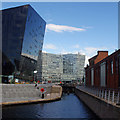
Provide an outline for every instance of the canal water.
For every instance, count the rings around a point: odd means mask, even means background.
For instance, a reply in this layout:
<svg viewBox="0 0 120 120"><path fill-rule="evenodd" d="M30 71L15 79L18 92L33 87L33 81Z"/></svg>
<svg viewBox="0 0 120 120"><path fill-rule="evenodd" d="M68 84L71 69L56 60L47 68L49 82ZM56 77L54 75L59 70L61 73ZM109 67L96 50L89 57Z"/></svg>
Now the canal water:
<svg viewBox="0 0 120 120"><path fill-rule="evenodd" d="M88 119L92 118L97 119L97 118L93 112L87 107L84 105L82 101L80 101L78 97L72 93L68 95L64 93L61 99L61 100L53 102L45 103L30 104L24 105L11 106L3 107L2 112L3 118L90 118Z"/></svg>

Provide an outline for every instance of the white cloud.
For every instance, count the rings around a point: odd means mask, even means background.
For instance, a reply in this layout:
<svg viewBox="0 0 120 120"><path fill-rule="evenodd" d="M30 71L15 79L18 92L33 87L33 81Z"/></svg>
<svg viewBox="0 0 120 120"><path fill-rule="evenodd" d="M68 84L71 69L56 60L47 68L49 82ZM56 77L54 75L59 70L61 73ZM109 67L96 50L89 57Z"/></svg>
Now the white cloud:
<svg viewBox="0 0 120 120"><path fill-rule="evenodd" d="M81 47L77 44L72 47L74 48L79 48Z"/></svg>
<svg viewBox="0 0 120 120"><path fill-rule="evenodd" d="M89 56L85 56L85 63L84 67L88 66L86 65L88 64L89 66L89 62L87 61L91 58Z"/></svg>
<svg viewBox="0 0 120 120"><path fill-rule="evenodd" d="M103 47L99 48L91 47L88 47L81 49L80 52L81 53L86 55L85 62L85 68L88 63L89 65L88 59L89 59L94 56L97 55L97 51L102 50L108 50L108 48Z"/></svg>
<svg viewBox="0 0 120 120"><path fill-rule="evenodd" d="M70 52L69 50L69 52L64 49L62 49L60 53L61 54L78 54L79 52L80 51L72 51ZM83 55L84 54L82 54L82 55ZM81 53L80 53L80 54L81 54Z"/></svg>
<svg viewBox="0 0 120 120"><path fill-rule="evenodd" d="M47 51L42 51L43 53L47 53Z"/></svg>
<svg viewBox="0 0 120 120"><path fill-rule="evenodd" d="M46 49L57 49L57 47L55 45L51 44L47 44L43 46L45 50Z"/></svg>
<svg viewBox="0 0 120 120"><path fill-rule="evenodd" d="M46 26L46 31L50 30L56 32L61 32L66 31L71 32L76 31L80 32L81 31L85 31L87 29L73 27L69 26L62 25L48 24Z"/></svg>
<svg viewBox="0 0 120 120"><path fill-rule="evenodd" d="M65 50L66 49L62 49L63 50L59 53L61 54L67 54L72 53Z"/></svg>
<svg viewBox="0 0 120 120"><path fill-rule="evenodd" d="M104 47L100 48L91 47L87 47L85 48L84 49L85 53L89 56L91 57L97 54L97 51L102 50L108 50L108 49Z"/></svg>
<svg viewBox="0 0 120 120"><path fill-rule="evenodd" d="M109 50L108 48L104 47L98 48L100 47L96 48L98 47L86 47L82 49L81 49L78 51L70 51L72 52L68 51L67 51L64 49L61 50L60 54L71 54L69 53L74 54L78 54L78 52L83 55L85 55L85 63L84 67L86 67L88 63L89 66L88 58L89 59L94 56L97 55L97 51L104 50L102 51ZM74 47L78 48L79 47L80 49L80 46L76 44Z"/></svg>

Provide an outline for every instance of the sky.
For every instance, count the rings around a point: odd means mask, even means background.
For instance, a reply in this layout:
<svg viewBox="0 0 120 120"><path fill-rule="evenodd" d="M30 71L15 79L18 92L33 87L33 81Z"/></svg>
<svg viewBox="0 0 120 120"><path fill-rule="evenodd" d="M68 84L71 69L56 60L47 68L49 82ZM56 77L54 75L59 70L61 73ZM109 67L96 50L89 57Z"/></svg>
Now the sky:
<svg viewBox="0 0 120 120"><path fill-rule="evenodd" d="M82 54L86 55L86 64L88 63L87 60L88 59L93 56L96 55L98 50L105 50L109 51L109 54L113 53L117 48L118 50L118 3L116 2L21 2L2 2L2 9L19 6L21 5L30 4L37 12L46 22L46 27L44 40L43 47L43 51L45 52L57 54L73 53L77 53L79 52Z"/></svg>

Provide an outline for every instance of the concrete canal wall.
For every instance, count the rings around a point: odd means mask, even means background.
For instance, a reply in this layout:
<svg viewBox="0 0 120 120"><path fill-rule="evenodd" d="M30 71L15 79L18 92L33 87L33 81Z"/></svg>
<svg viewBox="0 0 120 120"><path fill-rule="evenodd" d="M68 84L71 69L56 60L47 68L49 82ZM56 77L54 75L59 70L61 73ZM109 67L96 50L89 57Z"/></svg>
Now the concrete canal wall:
<svg viewBox="0 0 120 120"><path fill-rule="evenodd" d="M38 84L38 85L36 88L34 84L2 84L2 103L0 104L5 105L13 104L22 103L27 103L43 101L48 101L60 99L62 95L62 87L56 85L48 84L50 85L46 84L42 84L44 85ZM40 90L42 88L44 88L45 92L44 93L44 99L41 98L42 94Z"/></svg>
<svg viewBox="0 0 120 120"><path fill-rule="evenodd" d="M117 118L117 120L120 119L120 106L109 104L96 96L92 94L89 94L91 93L85 91L81 89L75 88L75 93L80 99L81 100L95 113L98 117L102 119L109 118L114 119L112 118Z"/></svg>

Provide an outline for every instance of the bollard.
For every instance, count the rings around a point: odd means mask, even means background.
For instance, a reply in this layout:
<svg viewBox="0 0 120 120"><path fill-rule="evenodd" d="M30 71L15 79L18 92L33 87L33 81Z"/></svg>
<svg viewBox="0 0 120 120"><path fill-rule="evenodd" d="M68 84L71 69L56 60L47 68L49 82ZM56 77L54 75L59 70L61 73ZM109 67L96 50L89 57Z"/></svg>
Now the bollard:
<svg viewBox="0 0 120 120"><path fill-rule="evenodd" d="M44 88L40 88L42 89L40 90L42 93L42 100L44 98L44 94L43 91L44 93Z"/></svg>
<svg viewBox="0 0 120 120"><path fill-rule="evenodd" d="M42 100L44 97L44 93L42 93Z"/></svg>

